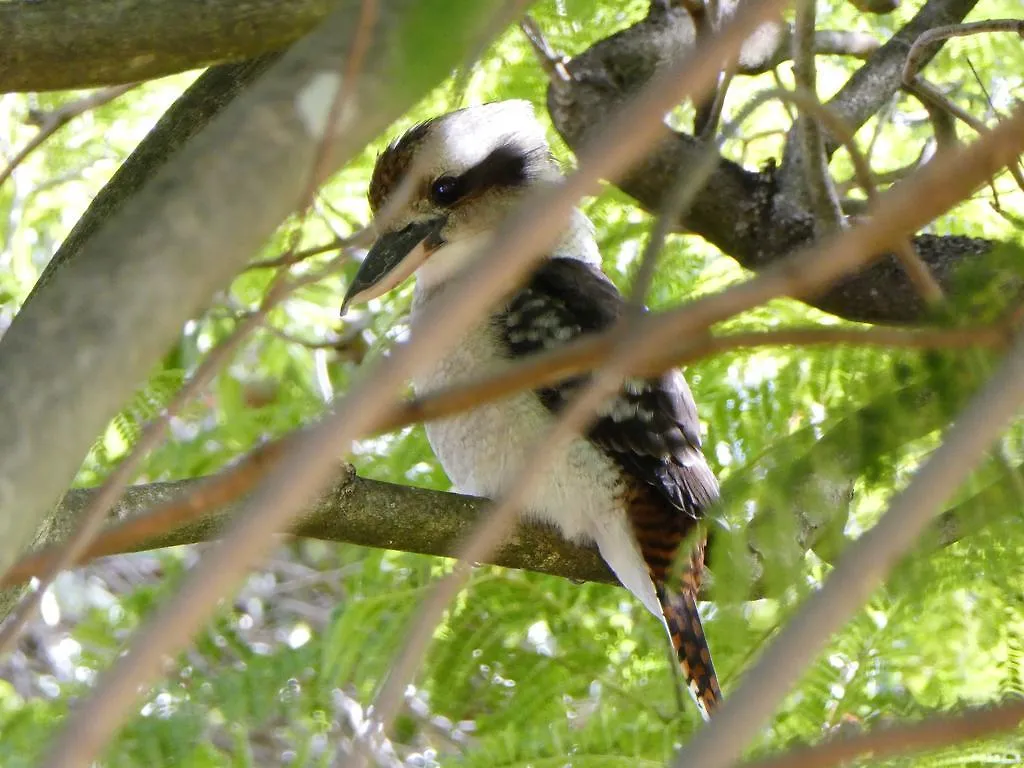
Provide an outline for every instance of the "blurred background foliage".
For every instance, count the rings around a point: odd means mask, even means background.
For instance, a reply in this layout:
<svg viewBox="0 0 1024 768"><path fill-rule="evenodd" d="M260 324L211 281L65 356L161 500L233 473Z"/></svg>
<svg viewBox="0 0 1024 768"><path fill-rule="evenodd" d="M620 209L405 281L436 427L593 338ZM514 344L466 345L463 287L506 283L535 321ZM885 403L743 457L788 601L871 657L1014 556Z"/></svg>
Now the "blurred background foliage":
<svg viewBox="0 0 1024 768"><path fill-rule="evenodd" d="M940 438L951 417L993 366L990 354L842 348L775 348L722 354L687 368L706 429L706 447L726 490L710 561L719 600L706 606L706 624L726 694L808 592L822 583L844 542L868 528ZM619 588L482 566L443 620L388 748L392 765L661 766L699 723L693 706L679 697L660 626ZM314 541L285 542L175 663L107 753L104 765L333 765L335 750L365 725L365 712L428 587L452 565L445 560ZM1015 426L953 505L971 512L959 542L922 547L833 641L753 747L760 754L828 734L1024 692L1024 625L1022 427ZM340 322L339 299L357 264L352 259L337 274L303 288L270 314L270 328L256 332L202 396L172 422L172 436L147 459L138 483L211 473L261 440L309 423L402 333L408 287ZM107 559L60 577L15 650L0 659L0 765L31 765L71 704L115 658L132 632L197 557L198 546ZM0 192L0 328L6 327L59 243L121 161L192 79L194 73L146 83L121 99L81 116L23 162ZM149 383L101 437L80 471L79 485L95 486L128 451L142 424L162 407L203 358L263 297L275 270L253 269L238 276L201 317L189 322ZM1022 95L1024 47L1009 34L952 40L924 74L977 117L990 120ZM457 73L388 133L461 105L515 96L543 106L546 81L522 35L512 27L468 71ZM253 261L279 256L297 233L301 249L343 237L368 221L365 187L384 136L325 186L308 218L291 220ZM718 290L747 277L732 260L696 237L673 236L664 250L649 304L660 309ZM644 15L645 1L544 0L531 11L555 48L571 55ZM918 102L900 96L857 134L878 174L913 163L932 142L930 123ZM448 484L418 427L360 443L353 458L361 475L444 490ZM584 205L596 226L607 269L620 287L628 287L652 219L609 187ZM997 183L999 215L991 187L930 226L928 231L992 237L1021 245L1024 195L1005 177ZM724 153L752 169L778 157L792 116L778 103L758 111ZM51 110L80 93L0 95L0 155L10 156L32 136L31 110ZM862 14L845 1L818 0L818 28L865 31L883 42L921 6L909 1L887 17ZM1024 757L1020 734L893 763L925 766L1018 764ZM843 322L791 300L779 300L722 324L721 331ZM793 81L790 63L770 74L737 80L728 95L727 118L762 88ZM850 58L820 57L817 65L823 99L839 88L860 63ZM982 0L969 20L1019 15L1019 0ZM831 165L836 180L853 176L849 157L840 150ZM325 264L329 253L291 268L300 275ZM552 130L551 142L568 167L574 160Z"/></svg>

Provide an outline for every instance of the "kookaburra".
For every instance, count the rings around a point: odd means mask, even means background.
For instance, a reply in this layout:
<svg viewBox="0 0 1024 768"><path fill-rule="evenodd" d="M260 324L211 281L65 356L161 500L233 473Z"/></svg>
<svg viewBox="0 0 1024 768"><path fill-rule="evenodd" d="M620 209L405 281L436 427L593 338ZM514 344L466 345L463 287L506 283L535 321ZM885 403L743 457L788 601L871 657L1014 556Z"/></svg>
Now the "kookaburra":
<svg viewBox="0 0 1024 768"><path fill-rule="evenodd" d="M568 540L594 544L618 578L667 628L689 687L706 718L722 697L695 601L704 558L704 539L697 528L703 511L717 499L718 484L701 451L700 427L693 397L681 373L674 371L655 378L628 380L617 396L608 402L587 434L571 441L536 481L524 507L528 517L554 524ZM390 202L407 175L413 174L402 188L414 190L387 219L349 288L343 306L377 297L415 273L416 281L410 324L413 340L418 320L430 306L448 301L452 278L476 255L511 209L536 187L558 181L560 172L529 102L507 101L462 109L417 125L391 144L378 158L367 195L375 215ZM519 358L610 328L627 308L623 297L603 272L590 220L576 210L561 238L530 278L491 314L464 332L458 345L413 380L418 395L496 372ZM524 460L583 383L584 377L522 393L426 425L427 437L444 470L460 492L487 497L498 497L515 479ZM668 585L669 569L684 540L696 533L696 542L682 590Z"/></svg>

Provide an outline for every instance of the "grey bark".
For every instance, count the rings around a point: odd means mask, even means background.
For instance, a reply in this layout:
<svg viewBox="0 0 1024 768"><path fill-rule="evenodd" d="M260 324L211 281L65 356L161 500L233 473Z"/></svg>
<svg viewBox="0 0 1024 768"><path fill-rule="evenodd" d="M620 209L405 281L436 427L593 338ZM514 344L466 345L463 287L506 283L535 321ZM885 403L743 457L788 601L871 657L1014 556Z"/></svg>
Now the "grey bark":
<svg viewBox="0 0 1024 768"><path fill-rule="evenodd" d="M90 87L155 78L218 63L235 61L286 48L319 24L336 4L335 0L193 0L81 0L54 2L17 0L0 3L0 92L53 90Z"/></svg>
<svg viewBox="0 0 1024 768"><path fill-rule="evenodd" d="M461 543L479 521L489 502L483 499L360 478L347 466L330 490L287 531L293 535L329 541L437 556L454 557ZM618 583L596 550L565 542L551 527L522 522L486 562L580 581ZM1010 479L993 485L941 515L927 532L921 549L927 553L948 546L991 522L998 522L1010 508L1004 502L1014 483ZM719 578L705 585L708 596L723 597L721 585L728 585L727 599L745 600L779 595L792 586L789 555L788 551L771 551L772 569L764 573L760 550L754 551L747 580L734 557L729 560L729 574L719 571ZM144 514L156 506L200 489L206 478L132 486L111 513L120 521ZM208 516L142 543L130 551L139 551L215 540L243 499ZM68 491L56 512L52 543L57 543L71 531L78 516L86 509L95 491L89 488ZM844 512L850 497L840 485L830 495ZM807 528L807 543L813 545L823 538L821 532ZM714 544L724 546L724 533L713 530ZM740 483L726 484L724 491L740 490ZM736 544L747 546L746 538Z"/></svg>
<svg viewBox="0 0 1024 768"><path fill-rule="evenodd" d="M424 4L398 0L380 8L358 82L348 87L354 101L343 129L327 137L327 161L314 173L313 161L323 138L319 126L337 90L332 74L344 66L363 3L353 0L341 3L329 22L287 54L164 165L56 272L42 291L22 309L0 343L0 515L0 570L6 568L26 545L69 483L95 436L119 410L176 337L183 322L201 310L216 290L226 285L284 218L301 204L311 186L349 158L442 78L476 39L499 2L481 3L445 24L443 46L429 36L442 30L422 25ZM428 58L413 55L425 47L434 51Z"/></svg>
<svg viewBox="0 0 1024 768"><path fill-rule="evenodd" d="M692 42L692 23L682 9L657 5L646 19L597 43L571 60L567 67L574 78L569 82L553 81L546 100L555 128L575 152L586 143L590 130L669 61L682 54ZM809 244L815 237L814 218L809 210L782 190L778 171L751 171L719 156L717 168L691 208L678 218L678 229L699 234L748 269L756 271ZM895 259L890 256L809 301L815 306L847 319L877 323L915 323L928 317L928 309ZM961 18L976 0L930 0L910 23L872 56L830 104L840 109L847 120L857 126L890 98L899 86L898 73L912 38L931 25ZM658 213L671 186L703 157L707 147L688 133L676 131L615 184L648 211ZM922 234L913 239L917 250L948 294L958 296L957 274L964 265L977 263L992 250L992 243L986 239ZM1024 265L1006 264L991 270L990 285L1005 284L1004 299L1024 280Z"/></svg>

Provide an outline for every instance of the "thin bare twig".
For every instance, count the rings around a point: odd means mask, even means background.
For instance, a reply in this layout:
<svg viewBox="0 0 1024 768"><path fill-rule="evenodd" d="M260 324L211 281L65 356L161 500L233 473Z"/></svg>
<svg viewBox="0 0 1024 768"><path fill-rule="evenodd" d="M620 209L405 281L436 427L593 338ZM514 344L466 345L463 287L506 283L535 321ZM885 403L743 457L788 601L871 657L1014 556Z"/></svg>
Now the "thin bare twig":
<svg viewBox="0 0 1024 768"><path fill-rule="evenodd" d="M913 161L903 166L891 170L878 172L873 170L871 176L873 185L877 190L877 185L888 185L901 180L920 167L923 161L923 152ZM855 169L854 175L837 183L837 189L840 193L845 194L858 185L863 189L863 185ZM865 150L862 154L865 158L865 162L868 162L869 152Z"/></svg>
<svg viewBox="0 0 1024 768"><path fill-rule="evenodd" d="M528 13L520 22L520 28L533 49L537 59L549 78L567 82L571 81L571 76L567 69L566 65L569 60L567 56L557 54L551 46L537 23Z"/></svg>
<svg viewBox="0 0 1024 768"><path fill-rule="evenodd" d="M821 590L811 596L800 611L777 636L714 719L677 757L674 766L699 765L709 768L722 768L731 765L813 658L869 596L918 538L938 508L955 492L1024 403L1024 388L1019 386L1024 373L1024 335L1020 336L1000 369L955 422L943 442L894 501L878 524L848 548Z"/></svg>
<svg viewBox="0 0 1024 768"><path fill-rule="evenodd" d="M0 187L4 184L18 166L36 149L65 125L76 117L113 101L139 85L139 83L129 83L97 90L82 98L62 105L56 109L39 115L33 120L40 129L25 146L15 154L6 167L0 170Z"/></svg>
<svg viewBox="0 0 1024 768"><path fill-rule="evenodd" d="M856 758L869 755L874 761L908 753L938 749L978 739L1016 728L1024 719L1024 701L1013 701L1000 705L966 710L960 713L937 715L919 722L889 725L863 733L831 739L817 745L790 750L779 755L744 763L739 768L828 768L841 765Z"/></svg>
<svg viewBox="0 0 1024 768"><path fill-rule="evenodd" d="M922 61L927 55L930 47L949 38L996 32L1015 32L1024 40L1024 20L1002 19L960 24L937 27L920 35L912 44L903 68L901 77L906 88L924 102L947 112L972 128L981 135L988 129L985 124L963 109L918 75ZM1024 176L1017 161L1008 165L1007 169L1019 188L1024 192Z"/></svg>
<svg viewBox="0 0 1024 768"><path fill-rule="evenodd" d="M842 119L810 93L799 88L791 93L781 92L780 98L788 99L828 130L829 135L847 150L854 168L855 176L869 203L876 203L878 196L873 173L865 156L858 148L853 133ZM917 253L910 238L903 238L894 245L894 253L917 291L928 304L936 304L944 299L943 290L931 271ZM825 158L823 144L821 159Z"/></svg>
<svg viewBox="0 0 1024 768"><path fill-rule="evenodd" d="M988 130L984 122L975 117L950 99L920 76L916 76L912 82L906 86L907 90L919 98L927 107L945 112L969 126L981 135ZM1007 170L1020 189L1024 192L1024 175L1019 168L1019 161L1007 166ZM993 183L993 193L995 188Z"/></svg>
<svg viewBox="0 0 1024 768"><path fill-rule="evenodd" d="M671 368L727 351L782 345L802 346L847 344L916 349L989 347L998 348L1009 342L1011 325L1004 322L989 328L925 331L878 327L864 330L842 329L792 329L764 332L742 332L718 336L705 336L680 342L677 335L675 342L628 370L629 375L644 376L657 375ZM475 382L450 387L427 396L408 401L380 426L379 432L392 431L415 423L443 418L483 403L499 399L527 388L536 388L593 370L607 356L612 346L610 336L602 334L560 349L536 355L503 372ZM687 312L687 307L645 318L643 333L658 332L659 328L677 327Z"/></svg>
<svg viewBox="0 0 1024 768"><path fill-rule="evenodd" d="M369 239L367 231L363 229L346 238L337 238L331 242L309 247L300 251L295 251L290 248L279 256L254 262L245 267L245 271L249 271L261 269L274 269L291 266L319 255L335 250L340 250L365 244Z"/></svg>
<svg viewBox="0 0 1024 768"><path fill-rule="evenodd" d="M927 53L928 47L938 42L955 37L961 37L984 33L1001 32L1014 32L1024 39L1024 20L1016 19L1005 19L1001 20L990 20L937 27L921 34L912 44L901 73L904 84L911 85L921 66L921 62Z"/></svg>
<svg viewBox="0 0 1024 768"><path fill-rule="evenodd" d="M286 331L268 322L263 325L263 330L283 341L310 349L336 349L345 343L345 339L339 338L318 341L314 340L301 338Z"/></svg>

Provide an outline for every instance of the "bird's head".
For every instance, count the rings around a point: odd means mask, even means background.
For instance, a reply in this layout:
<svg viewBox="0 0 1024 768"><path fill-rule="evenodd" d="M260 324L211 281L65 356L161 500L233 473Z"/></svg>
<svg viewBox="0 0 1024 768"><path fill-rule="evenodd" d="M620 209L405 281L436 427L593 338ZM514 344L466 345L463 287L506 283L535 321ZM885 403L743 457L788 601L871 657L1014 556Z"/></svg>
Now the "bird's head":
<svg viewBox="0 0 1024 768"><path fill-rule="evenodd" d="M529 189L562 178L530 102L516 100L491 103L459 110L417 125L393 142L377 159L367 196L377 221L377 238L348 289L342 308L386 294L415 272L420 284L430 288L445 282L479 251L479 247Z"/></svg>

